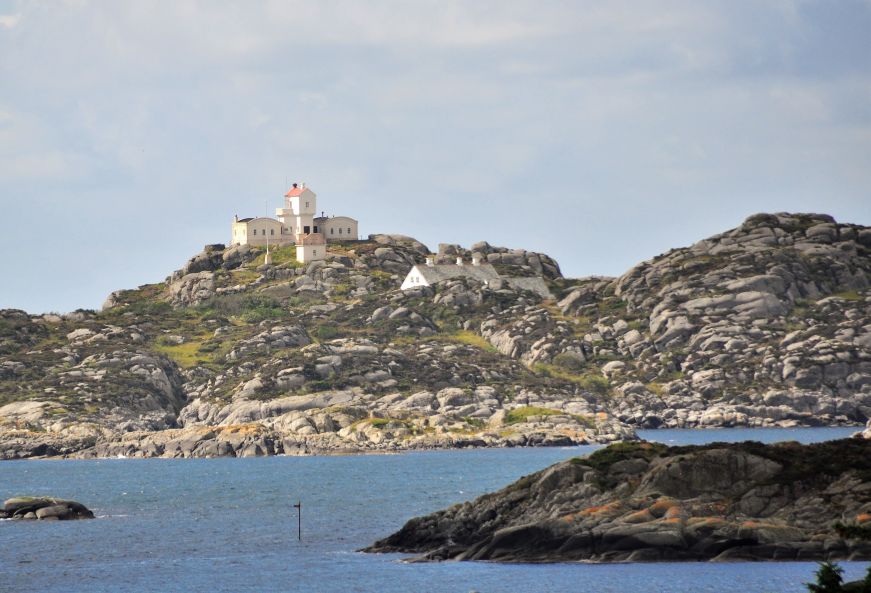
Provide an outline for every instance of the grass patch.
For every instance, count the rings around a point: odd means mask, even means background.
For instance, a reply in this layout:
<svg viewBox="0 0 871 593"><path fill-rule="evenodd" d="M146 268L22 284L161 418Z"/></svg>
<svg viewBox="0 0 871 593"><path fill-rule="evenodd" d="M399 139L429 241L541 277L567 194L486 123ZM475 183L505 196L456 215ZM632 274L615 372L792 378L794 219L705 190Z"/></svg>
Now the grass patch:
<svg viewBox="0 0 871 593"><path fill-rule="evenodd" d="M577 414L570 415L580 424L585 427L590 429L595 428L596 425L594 419L588 416Z"/></svg>
<svg viewBox="0 0 871 593"><path fill-rule="evenodd" d="M281 265L285 267L303 267L306 265L297 261L296 245L287 245L280 247L270 246L270 255L272 259L272 265L276 266ZM263 250L248 266L255 268L265 263L265 247Z"/></svg>
<svg viewBox="0 0 871 593"><path fill-rule="evenodd" d="M167 356L180 366L184 368L189 368L210 362L209 355L200 351L202 341L188 341L181 344L168 344L158 341L151 346L154 350Z"/></svg>
<svg viewBox="0 0 871 593"><path fill-rule="evenodd" d="M596 372L576 373L570 372L554 365L541 363L534 366L533 371L538 374L547 377L552 377L573 383L588 391L601 395L608 395L611 390L610 382L604 377Z"/></svg>
<svg viewBox="0 0 871 593"><path fill-rule="evenodd" d="M339 329L335 324L327 323L317 325L313 333L315 337L318 341L324 341L333 339L339 337L340 333Z"/></svg>
<svg viewBox="0 0 871 593"><path fill-rule="evenodd" d="M528 421L529 418L535 416L545 416L562 415L563 412L553 409L534 406L524 406L512 410L508 412L505 418L504 424L509 425Z"/></svg>
<svg viewBox="0 0 871 593"><path fill-rule="evenodd" d="M845 300L854 302L864 300L864 297L854 290L855 291L845 291L831 294L831 297L839 298Z"/></svg>
<svg viewBox="0 0 871 593"><path fill-rule="evenodd" d="M646 384L645 383L645 388L652 393L659 397L663 397L666 395L666 391L665 387L663 383L657 382L651 382Z"/></svg>
<svg viewBox="0 0 871 593"><path fill-rule="evenodd" d="M229 271L230 285L243 285L252 283L262 275L253 269L243 268L239 268Z"/></svg>
<svg viewBox="0 0 871 593"><path fill-rule="evenodd" d="M461 330L456 332L442 336L444 339L476 347L482 350L492 353L498 353L498 350L483 337L473 332L466 330Z"/></svg>

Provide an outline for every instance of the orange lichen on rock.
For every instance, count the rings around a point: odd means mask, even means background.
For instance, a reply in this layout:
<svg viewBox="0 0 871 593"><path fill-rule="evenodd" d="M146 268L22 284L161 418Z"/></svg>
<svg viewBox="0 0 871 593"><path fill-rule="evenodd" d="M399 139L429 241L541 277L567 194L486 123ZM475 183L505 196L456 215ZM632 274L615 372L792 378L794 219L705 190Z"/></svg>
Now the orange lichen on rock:
<svg viewBox="0 0 871 593"><path fill-rule="evenodd" d="M606 504L587 508L580 511L579 515L584 516L589 516L598 514L613 513L620 510L622 504L618 501Z"/></svg>
<svg viewBox="0 0 871 593"><path fill-rule="evenodd" d="M863 513L856 516L856 523L860 524L871 521L871 514L867 513Z"/></svg>
<svg viewBox="0 0 871 593"><path fill-rule="evenodd" d="M665 497L658 500L649 507L650 512L656 517L663 517L670 509L679 505L677 501L670 498Z"/></svg>
<svg viewBox="0 0 871 593"><path fill-rule="evenodd" d="M622 521L628 523L643 523L651 521L655 519L648 509L643 509L636 512L630 513L621 518Z"/></svg>
<svg viewBox="0 0 871 593"><path fill-rule="evenodd" d="M689 514L684 508L678 505L674 505L667 509L664 515L665 518L687 518Z"/></svg>
<svg viewBox="0 0 871 593"><path fill-rule="evenodd" d="M687 522L688 525L695 526L699 526L706 525L704 526L724 525L728 523L724 518L718 517L690 517Z"/></svg>

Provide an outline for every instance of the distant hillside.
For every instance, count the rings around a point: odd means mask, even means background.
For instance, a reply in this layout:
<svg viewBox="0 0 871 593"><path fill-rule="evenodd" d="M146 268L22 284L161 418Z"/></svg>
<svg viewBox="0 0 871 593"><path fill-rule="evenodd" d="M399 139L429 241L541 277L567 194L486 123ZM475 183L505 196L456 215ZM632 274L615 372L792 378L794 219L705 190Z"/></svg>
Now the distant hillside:
<svg viewBox="0 0 871 593"><path fill-rule="evenodd" d="M553 445L633 438L633 427L828 424L864 422L871 414L871 228L841 224L824 215L754 215L738 228L640 264L619 278L563 279L556 263L546 255L477 244L469 248L440 245L443 257L480 253L504 275L544 277L557 300L544 302L535 293L463 279L403 292L397 289L408 270L430 252L423 244L404 236L376 235L367 241L331 244L328 260L300 266L292 246L275 251L272 265L264 265L262 248L210 246L161 283L112 293L102 311L36 316L13 310L0 311L0 458L52 455L210 456L467 446Z"/></svg>

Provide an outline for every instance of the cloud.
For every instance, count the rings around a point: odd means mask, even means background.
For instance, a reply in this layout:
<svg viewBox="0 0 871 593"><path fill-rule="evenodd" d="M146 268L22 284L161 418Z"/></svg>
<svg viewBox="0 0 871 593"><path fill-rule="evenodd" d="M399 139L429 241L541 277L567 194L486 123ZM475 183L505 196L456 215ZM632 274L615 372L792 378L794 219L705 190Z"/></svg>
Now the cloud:
<svg viewBox="0 0 871 593"><path fill-rule="evenodd" d="M143 2L20 3L11 33L0 27L0 202L49 195L62 185L70 200L93 203L102 223L123 227L133 243L150 244L169 219L179 226L155 247L155 262L183 260L189 248L223 239L228 214L262 211L264 199L279 199L286 178L308 181L319 192L324 210L358 216L365 232L409 232L430 243L484 239L520 247L553 249L568 274L619 273L651 252L699 239L710 220L714 231L752 211L806 207L861 219L871 181L871 40L871 5L846 2L828 11L814 3L782 1L747 3L665 0L655 3L509 0L373 1ZM143 260L141 275L161 278L167 270ZM86 257L98 261L105 246L88 244ZM14 230L1 240L19 242Z"/></svg>
<svg viewBox="0 0 871 593"><path fill-rule="evenodd" d="M11 29L17 26L21 18L21 14L0 14L0 26L7 29Z"/></svg>

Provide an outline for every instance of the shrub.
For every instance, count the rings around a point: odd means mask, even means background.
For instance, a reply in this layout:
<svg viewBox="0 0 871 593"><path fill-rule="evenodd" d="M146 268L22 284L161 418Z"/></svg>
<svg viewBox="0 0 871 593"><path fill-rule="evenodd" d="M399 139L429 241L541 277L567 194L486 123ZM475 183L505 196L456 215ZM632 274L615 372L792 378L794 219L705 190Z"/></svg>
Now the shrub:
<svg viewBox="0 0 871 593"><path fill-rule="evenodd" d="M236 316L249 323L257 323L266 319L281 318L284 314L284 310L278 301L265 295L230 295L225 297L213 298L203 306L202 311L213 311L221 315Z"/></svg>
<svg viewBox="0 0 871 593"><path fill-rule="evenodd" d="M317 326L314 333L316 338L319 340L328 340L333 339L339 336L339 332L338 327L332 324L325 323Z"/></svg>
<svg viewBox="0 0 871 593"><path fill-rule="evenodd" d="M842 585L843 581L843 569L836 564L827 561L819 564L820 568L815 572L817 579L815 583L806 583L807 587L810 593L842 593L843 589Z"/></svg>
<svg viewBox="0 0 871 593"><path fill-rule="evenodd" d="M580 356L573 354L564 352L559 354L554 357L553 362L554 365L569 371L579 371L583 369L585 362Z"/></svg>
<svg viewBox="0 0 871 593"><path fill-rule="evenodd" d="M579 383L582 388L600 395L606 395L610 390L610 382L604 377L597 374L589 373L582 376Z"/></svg>

